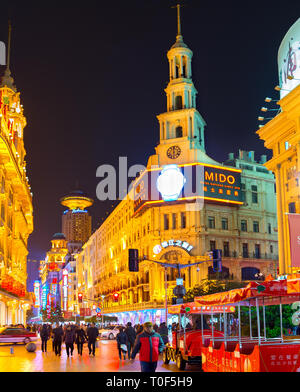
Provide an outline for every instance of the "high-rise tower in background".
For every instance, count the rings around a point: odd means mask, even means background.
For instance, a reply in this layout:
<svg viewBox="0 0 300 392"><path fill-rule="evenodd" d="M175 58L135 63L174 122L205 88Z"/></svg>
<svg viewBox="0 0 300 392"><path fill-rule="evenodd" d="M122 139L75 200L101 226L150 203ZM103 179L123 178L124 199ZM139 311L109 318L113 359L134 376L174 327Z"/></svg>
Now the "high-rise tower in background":
<svg viewBox="0 0 300 392"><path fill-rule="evenodd" d="M83 191L79 190L75 190L60 199L61 205L68 207L68 210L65 210L62 217L62 230L68 242L81 242L83 246L83 244L87 241L91 234L91 217L86 209L92 205L94 201L86 195Z"/></svg>

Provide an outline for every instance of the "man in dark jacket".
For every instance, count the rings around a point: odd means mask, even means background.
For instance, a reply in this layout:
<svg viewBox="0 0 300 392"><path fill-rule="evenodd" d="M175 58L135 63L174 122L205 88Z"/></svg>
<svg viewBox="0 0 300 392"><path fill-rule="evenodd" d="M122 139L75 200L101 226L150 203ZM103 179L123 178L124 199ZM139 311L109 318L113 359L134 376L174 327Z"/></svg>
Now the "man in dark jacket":
<svg viewBox="0 0 300 392"><path fill-rule="evenodd" d="M157 332L160 334L164 343L164 344L168 343L168 329L165 322L162 322L159 327Z"/></svg>
<svg viewBox="0 0 300 392"><path fill-rule="evenodd" d="M48 328L46 324L43 324L42 329L41 327L40 335L42 343L42 352L47 352L47 340L48 340L50 335L49 332Z"/></svg>
<svg viewBox="0 0 300 392"><path fill-rule="evenodd" d="M83 345L88 339L87 337L84 329L83 326L80 326L80 328L77 328L75 332L76 334L76 341L75 339L77 346L78 354L82 356Z"/></svg>
<svg viewBox="0 0 300 392"><path fill-rule="evenodd" d="M59 325L55 328L54 328L52 332L54 337L53 341L54 347L55 355L61 356L61 347L62 341L64 334L63 328Z"/></svg>
<svg viewBox="0 0 300 392"><path fill-rule="evenodd" d="M120 326L122 327L119 327L119 332L116 337L118 350L119 352L119 357L121 361L122 359L122 353L125 361L126 358L126 351L128 348L128 344L129 344L127 335L124 330L124 327ZM129 358L130 360L130 357Z"/></svg>
<svg viewBox="0 0 300 392"><path fill-rule="evenodd" d="M93 356L95 356L95 352L96 340L99 334L98 329L96 328L94 323L91 323L91 325L87 330L88 341L89 355L93 354Z"/></svg>
<svg viewBox="0 0 300 392"><path fill-rule="evenodd" d="M128 322L125 331L126 334L128 339L128 359L130 359L130 355L134 345L136 337L136 332L134 328L132 326L131 322Z"/></svg>
<svg viewBox="0 0 300 392"><path fill-rule="evenodd" d="M135 344L132 352L131 357L133 360L139 351L139 356L141 367L141 372L155 372L159 355L164 349L164 345L163 341L161 337L158 333L153 331L153 324L150 322L146 322L144 325L144 331L137 336Z"/></svg>
<svg viewBox="0 0 300 392"><path fill-rule="evenodd" d="M75 338L75 333L71 326L69 325L66 330L64 334L64 340L66 347L67 356L69 357L70 352L72 357L73 355L74 346Z"/></svg>

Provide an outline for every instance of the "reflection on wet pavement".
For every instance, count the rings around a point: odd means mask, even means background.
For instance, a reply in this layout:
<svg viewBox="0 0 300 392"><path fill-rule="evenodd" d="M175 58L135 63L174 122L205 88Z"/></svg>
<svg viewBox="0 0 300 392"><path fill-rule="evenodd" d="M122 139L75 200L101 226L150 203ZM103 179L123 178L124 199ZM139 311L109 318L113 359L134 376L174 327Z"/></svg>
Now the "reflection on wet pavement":
<svg viewBox="0 0 300 392"><path fill-rule="evenodd" d="M128 359L120 361L119 359L116 341L104 341L99 341L99 347L97 348L95 357L89 355L87 345L85 344L82 357L78 355L76 345L74 349L73 356L68 358L65 350L65 346L63 343L61 357L56 356L52 350L52 342L48 341L48 352L44 354L41 350L41 341L36 342L37 348L34 353L27 352L25 345L20 344L11 346L5 345L0 345L0 371L3 372L117 372L119 371L140 372L140 366L138 358L132 363ZM167 365L163 364L162 360L159 360L157 371L168 372L178 371L174 363ZM199 368L193 367L187 368L187 371L199 371ZM13 354L10 353L11 347L13 347Z"/></svg>

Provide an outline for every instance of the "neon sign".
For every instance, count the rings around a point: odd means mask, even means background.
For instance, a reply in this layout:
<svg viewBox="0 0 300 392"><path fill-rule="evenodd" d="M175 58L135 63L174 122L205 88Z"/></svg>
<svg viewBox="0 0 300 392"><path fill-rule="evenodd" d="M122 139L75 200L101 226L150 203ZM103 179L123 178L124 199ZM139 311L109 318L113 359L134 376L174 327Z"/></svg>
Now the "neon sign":
<svg viewBox="0 0 300 392"><path fill-rule="evenodd" d="M241 175L242 169L234 168L218 165L197 162L197 163L173 165L168 165L162 168L157 168L145 170L136 181L133 185L134 210L134 214L138 213L144 207L160 205L164 203L181 202L187 203L202 200L205 202L214 202L230 205L243 205L241 198Z"/></svg>
<svg viewBox="0 0 300 392"><path fill-rule="evenodd" d="M66 270L64 270L63 273L62 283L63 287L63 310L67 311L68 299L68 271Z"/></svg>
<svg viewBox="0 0 300 392"><path fill-rule="evenodd" d="M41 301L42 305L42 309L46 309L47 304L47 300L48 288L46 283L42 288Z"/></svg>
<svg viewBox="0 0 300 392"><path fill-rule="evenodd" d="M35 307L39 308L40 306L40 283L37 279L34 283L34 293L35 297L34 306Z"/></svg>
<svg viewBox="0 0 300 392"><path fill-rule="evenodd" d="M172 240L164 241L160 244L154 246L153 251L154 254L159 254L163 249L168 247L170 246L174 246L179 247L183 249L189 253L193 248L193 246L188 243L188 242L180 240L178 240L170 239Z"/></svg>
<svg viewBox="0 0 300 392"><path fill-rule="evenodd" d="M172 165L166 165L161 172L158 178L156 183L158 191L160 192L164 201L172 201L177 200L184 186L186 179L180 170L177 165L170 164Z"/></svg>

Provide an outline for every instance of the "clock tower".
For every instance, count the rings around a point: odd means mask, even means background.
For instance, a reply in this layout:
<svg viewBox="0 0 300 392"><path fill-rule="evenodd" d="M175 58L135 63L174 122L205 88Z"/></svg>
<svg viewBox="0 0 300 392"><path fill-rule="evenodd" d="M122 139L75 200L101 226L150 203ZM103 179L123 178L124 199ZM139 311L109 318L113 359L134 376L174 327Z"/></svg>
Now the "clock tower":
<svg viewBox="0 0 300 392"><path fill-rule="evenodd" d="M204 128L206 123L196 108L196 97L197 91L192 80L192 71L191 64L193 53L184 42L181 32L180 9L179 3L177 6L177 34L175 43L168 52L167 56L169 63L169 83L165 90L167 98L167 111L157 116L160 127L160 142L156 149L156 155L150 156L147 167L158 166L174 163L177 164L193 162L201 162L218 163L205 155Z"/></svg>

